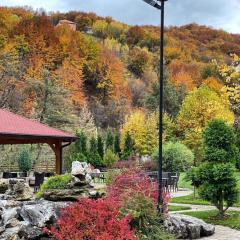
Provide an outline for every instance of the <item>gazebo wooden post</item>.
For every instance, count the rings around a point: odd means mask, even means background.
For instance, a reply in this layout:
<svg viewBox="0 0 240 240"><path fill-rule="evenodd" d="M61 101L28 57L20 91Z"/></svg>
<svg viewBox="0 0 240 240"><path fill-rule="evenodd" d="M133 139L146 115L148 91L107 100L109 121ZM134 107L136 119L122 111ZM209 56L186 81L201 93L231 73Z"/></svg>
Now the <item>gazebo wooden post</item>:
<svg viewBox="0 0 240 240"><path fill-rule="evenodd" d="M62 144L63 143L59 142L55 145L56 147L56 154L55 152L56 156L56 174L62 174Z"/></svg>
<svg viewBox="0 0 240 240"><path fill-rule="evenodd" d="M56 170L55 169L56 174L62 174L62 142L59 141L53 144L49 144L51 148L52 148L55 154L56 158L55 168Z"/></svg>

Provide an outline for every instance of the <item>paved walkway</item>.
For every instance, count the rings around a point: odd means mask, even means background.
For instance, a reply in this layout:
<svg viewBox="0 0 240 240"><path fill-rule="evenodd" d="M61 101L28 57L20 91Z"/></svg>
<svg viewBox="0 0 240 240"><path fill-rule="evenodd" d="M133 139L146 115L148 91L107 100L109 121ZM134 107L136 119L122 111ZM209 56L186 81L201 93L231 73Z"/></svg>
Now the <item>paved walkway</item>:
<svg viewBox="0 0 240 240"><path fill-rule="evenodd" d="M240 231L232 229L227 227L221 226L215 226L216 230L214 235L209 237L203 238L200 240L240 240ZM193 211L205 211L217 209L214 206L200 205L185 204L177 203L171 203L168 205L179 206L184 206L191 207L191 210L177 211L175 213L188 212ZM180 191L176 193L171 193L171 197L178 197L190 195L194 192L188 190L186 191ZM229 210L236 211L240 211L240 208L232 207L233 208L229 208ZM174 213L174 212L172 212L170 213Z"/></svg>
<svg viewBox="0 0 240 240"><path fill-rule="evenodd" d="M176 211L179 213L183 212L200 211L204 211L215 210L216 208L216 207L209 205L195 205L191 204L173 203L169 203L169 205L176 206L182 206L191 207L191 210ZM192 194L194 192L190 190L180 190L180 191L172 193L171 194L171 198L176 197L187 196ZM240 211L240 208L238 207L232 207L228 209L231 211ZM173 211L172 213L174 213Z"/></svg>
<svg viewBox="0 0 240 240"><path fill-rule="evenodd" d="M240 231L235 230L227 227L219 226L215 226L215 234L213 236L209 237L201 238L201 240L240 240Z"/></svg>

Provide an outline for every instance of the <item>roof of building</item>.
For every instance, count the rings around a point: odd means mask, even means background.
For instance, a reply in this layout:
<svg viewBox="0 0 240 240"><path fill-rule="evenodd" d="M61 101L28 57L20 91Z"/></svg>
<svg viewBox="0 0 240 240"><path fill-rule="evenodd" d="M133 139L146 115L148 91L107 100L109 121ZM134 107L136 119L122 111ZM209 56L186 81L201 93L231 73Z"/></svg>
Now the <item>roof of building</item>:
<svg viewBox="0 0 240 240"><path fill-rule="evenodd" d="M60 20L59 23L62 24L62 23L69 24L76 24L76 23L65 19L64 20Z"/></svg>
<svg viewBox="0 0 240 240"><path fill-rule="evenodd" d="M29 137L46 138L52 138L59 139L63 141L72 141L77 139L77 137L72 134L68 133L64 131L53 128L39 122L35 120L25 118L25 117L12 113L5 109L0 109L0 139L4 136L13 136L20 137L18 136L24 137L22 136L29 138Z"/></svg>

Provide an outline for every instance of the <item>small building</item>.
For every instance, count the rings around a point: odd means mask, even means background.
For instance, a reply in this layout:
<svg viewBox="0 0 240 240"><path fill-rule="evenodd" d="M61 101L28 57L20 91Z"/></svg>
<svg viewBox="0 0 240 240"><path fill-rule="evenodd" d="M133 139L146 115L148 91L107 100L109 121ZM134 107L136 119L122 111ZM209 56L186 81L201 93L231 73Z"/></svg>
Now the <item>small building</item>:
<svg viewBox="0 0 240 240"><path fill-rule="evenodd" d="M77 27L77 24L74 22L67 20L60 20L56 27L62 26L66 26L73 30L74 31L76 31Z"/></svg>
<svg viewBox="0 0 240 240"><path fill-rule="evenodd" d="M55 154L55 171L57 174L61 174L63 169L62 162L63 164L63 149L71 144L77 140L77 138L75 135L53 128L41 123L34 120L28 119L19 115L10 112L4 109L0 109L0 145L37 144L48 144L51 148Z"/></svg>

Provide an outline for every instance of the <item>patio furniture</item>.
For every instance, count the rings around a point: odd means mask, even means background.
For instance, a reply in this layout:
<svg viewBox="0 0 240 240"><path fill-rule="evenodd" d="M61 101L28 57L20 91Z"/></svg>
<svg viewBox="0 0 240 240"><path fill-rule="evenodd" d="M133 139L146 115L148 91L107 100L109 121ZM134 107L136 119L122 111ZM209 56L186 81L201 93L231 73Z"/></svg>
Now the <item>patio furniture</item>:
<svg viewBox="0 0 240 240"><path fill-rule="evenodd" d="M1 176L5 179L11 178L11 176L10 172L3 172L3 176Z"/></svg>
<svg viewBox="0 0 240 240"><path fill-rule="evenodd" d="M36 172L34 173L35 179L34 188L34 192L37 192L44 181L45 174L44 172L42 173Z"/></svg>
<svg viewBox="0 0 240 240"><path fill-rule="evenodd" d="M26 178L28 174L27 172L20 172L19 174L19 178Z"/></svg>
<svg viewBox="0 0 240 240"><path fill-rule="evenodd" d="M46 172L44 173L45 177L49 178L47 177L51 177L55 175L53 172Z"/></svg>

